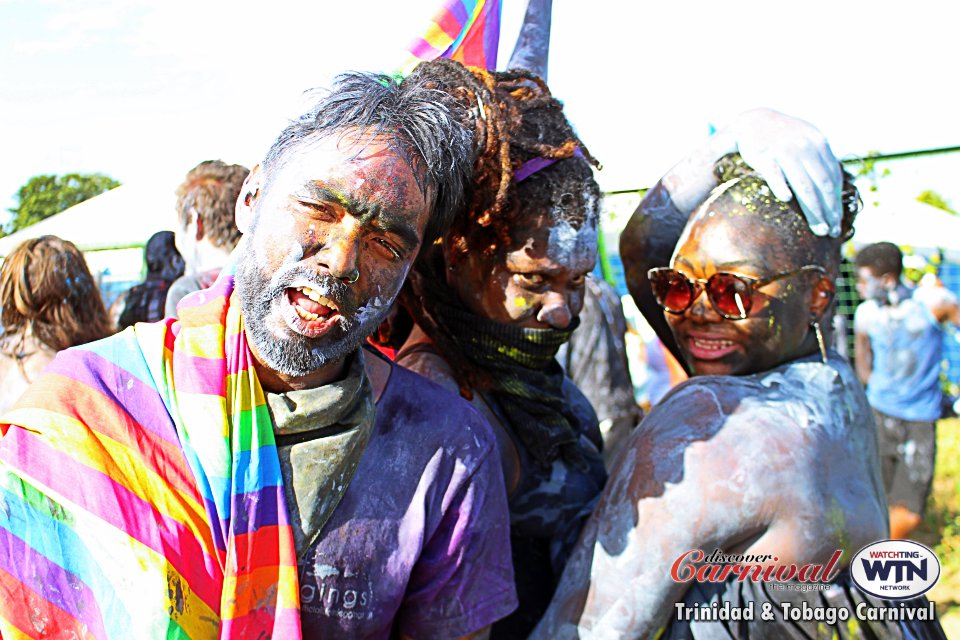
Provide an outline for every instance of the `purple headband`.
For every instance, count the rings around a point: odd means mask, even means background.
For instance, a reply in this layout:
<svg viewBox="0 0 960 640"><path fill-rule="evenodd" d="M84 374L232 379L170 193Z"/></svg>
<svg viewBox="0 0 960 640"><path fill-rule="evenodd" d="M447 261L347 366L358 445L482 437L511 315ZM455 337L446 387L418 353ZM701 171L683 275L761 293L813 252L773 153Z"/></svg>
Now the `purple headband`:
<svg viewBox="0 0 960 640"><path fill-rule="evenodd" d="M559 159L555 159L540 157L535 157L523 163L514 173L514 181L518 183L528 178L532 175L556 163ZM579 157L584 158L579 146L575 150L573 157Z"/></svg>

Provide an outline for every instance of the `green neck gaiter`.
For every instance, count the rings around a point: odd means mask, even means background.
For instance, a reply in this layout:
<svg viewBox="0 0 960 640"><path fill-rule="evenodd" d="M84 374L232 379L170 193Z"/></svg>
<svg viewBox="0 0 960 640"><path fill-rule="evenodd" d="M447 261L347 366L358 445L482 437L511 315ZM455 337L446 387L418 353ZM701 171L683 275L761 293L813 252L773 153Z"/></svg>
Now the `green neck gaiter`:
<svg viewBox="0 0 960 640"><path fill-rule="evenodd" d="M547 467L561 454L570 462L580 465L583 461L576 445L579 437L577 419L570 411L562 390L564 374L555 357L560 346L569 340L578 320L565 330L523 328L492 321L451 305L435 301L430 311L443 330L458 347L467 361L484 375L469 376L478 389L494 399L511 429L538 463Z"/></svg>

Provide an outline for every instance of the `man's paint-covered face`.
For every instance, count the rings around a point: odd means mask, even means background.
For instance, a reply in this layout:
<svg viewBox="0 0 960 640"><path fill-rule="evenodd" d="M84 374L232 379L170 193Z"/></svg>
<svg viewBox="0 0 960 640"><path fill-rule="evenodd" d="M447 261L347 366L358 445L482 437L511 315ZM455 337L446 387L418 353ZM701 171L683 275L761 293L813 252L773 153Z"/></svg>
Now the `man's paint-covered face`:
<svg viewBox="0 0 960 640"><path fill-rule="evenodd" d="M583 305L585 276L593 270L597 257L597 228L594 221L577 228L565 221L552 219L547 215L528 217L525 222L516 224L511 231L511 244L489 256L479 251L471 251L458 264L450 278L450 283L466 306L476 314L497 322L539 329L565 329L578 317Z"/></svg>
<svg viewBox="0 0 960 640"><path fill-rule="evenodd" d="M245 231L237 267L237 288L248 336L259 359L273 370L292 376L303 376L354 351L376 328L391 306L418 252L429 217L429 206L407 162L396 152L396 142L383 138L361 139L348 135L309 140L288 151L268 177L255 168L245 185L238 208L238 226Z"/></svg>
<svg viewBox="0 0 960 640"><path fill-rule="evenodd" d="M816 277L805 271L755 288L748 317L741 320L727 319L718 314L703 291L683 314L664 313L688 364L697 375L743 375L767 370L797 357L809 331L811 282ZM718 207L712 211L702 210L696 214L680 239L673 261L673 267L691 279L707 279L716 272L736 273L761 279L794 270L800 267L784 248L787 243L780 233L793 233L789 228L778 231L771 225L760 223L756 216L734 211L723 211Z"/></svg>
<svg viewBox="0 0 960 640"><path fill-rule="evenodd" d="M873 268L864 266L857 268L857 291L861 298L865 300L873 300L885 305L889 300L890 290L896 285L896 279L890 274L885 274L882 276L878 276Z"/></svg>

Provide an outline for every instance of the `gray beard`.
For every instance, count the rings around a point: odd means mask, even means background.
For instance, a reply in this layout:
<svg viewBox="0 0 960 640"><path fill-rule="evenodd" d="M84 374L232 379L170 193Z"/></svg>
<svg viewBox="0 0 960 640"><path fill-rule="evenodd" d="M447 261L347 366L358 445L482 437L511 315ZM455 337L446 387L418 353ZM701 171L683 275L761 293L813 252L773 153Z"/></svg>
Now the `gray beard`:
<svg viewBox="0 0 960 640"><path fill-rule="evenodd" d="M297 377L305 376L330 363L341 360L357 350L369 336L373 334L389 312L392 300L384 305L380 299L369 301L354 313L343 309L339 325L332 328L329 334L318 338L309 338L302 336L279 337L267 328L265 320L271 312L273 301L285 295L287 286L301 274L318 281L315 273L294 268L288 271L275 283L257 267L255 258L247 252L238 261L235 282L247 335L264 364L280 374ZM330 297L338 302L347 298L342 294L347 286L334 278L320 279L331 291Z"/></svg>

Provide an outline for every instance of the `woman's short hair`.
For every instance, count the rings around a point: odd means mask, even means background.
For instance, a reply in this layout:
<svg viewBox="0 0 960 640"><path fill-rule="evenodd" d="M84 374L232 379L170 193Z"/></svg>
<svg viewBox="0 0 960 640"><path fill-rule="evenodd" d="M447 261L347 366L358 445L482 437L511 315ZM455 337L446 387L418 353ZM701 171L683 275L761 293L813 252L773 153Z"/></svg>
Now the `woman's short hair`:
<svg viewBox="0 0 960 640"><path fill-rule="evenodd" d="M23 340L28 332L49 348L57 351L108 336L113 330L97 286L81 253L73 243L50 234L21 243L6 257L0 270L0 303L2 310L0 317L4 330L4 340Z"/></svg>

